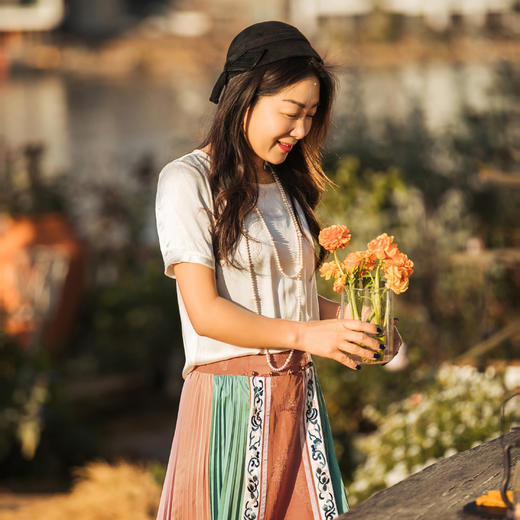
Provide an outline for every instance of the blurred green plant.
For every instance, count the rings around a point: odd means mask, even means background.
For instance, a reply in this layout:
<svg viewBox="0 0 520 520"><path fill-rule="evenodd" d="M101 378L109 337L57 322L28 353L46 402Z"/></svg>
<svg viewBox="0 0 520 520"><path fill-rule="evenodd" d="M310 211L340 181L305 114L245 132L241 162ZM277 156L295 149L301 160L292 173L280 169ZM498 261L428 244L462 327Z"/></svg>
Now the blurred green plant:
<svg viewBox="0 0 520 520"><path fill-rule="evenodd" d="M23 349L4 333L0 337L0 388L2 395L0 406L0 477L45 474L68 478L71 467L102 453L104 448L98 432L100 418L92 415L103 411L102 403L112 407L117 400L103 399L95 382L105 377L123 375L134 390L140 384L141 394L167 391L174 398L179 394L182 379L180 375L184 359L174 283L165 278L159 251L147 236L155 186L150 173L155 169L148 155L136 164L133 181L126 178L124 187L89 180L76 186L69 176L50 177L42 172L43 146L35 144L13 150L3 142L1 147L0 176L3 188L0 201L0 210L15 214L36 214L60 210L70 218L87 251L87 285L80 315L74 335L63 349L64 356L51 355L52 346L39 344L33 349ZM82 200L92 201L87 218L77 210L80 205L73 194L81 184Z"/></svg>
<svg viewBox="0 0 520 520"><path fill-rule="evenodd" d="M387 406L422 388L425 370L457 357L476 344L500 330L520 315L520 281L517 264L494 260L485 265L474 261L482 256L478 249L472 257L470 247L475 242L485 248L518 248L520 243L520 190L484 181L481 172L482 165L490 165L508 175L515 172L518 155L517 136L520 129L520 70L505 62L496 67L495 100L481 113L463 106L458 123L441 134L434 134L427 129L423 111L416 107L404 121L381 120L378 127L369 127L355 70L350 71L351 92L345 118L335 122L335 130L324 161L327 172L337 185L337 189L326 192L318 214L323 225L338 223L347 225L354 234L350 250L362 249L371 237L384 231L392 235L416 265L408 292L395 298L396 315L400 318L399 327L407 347L409 365L399 375L381 368L365 367L358 373L352 373L336 363L318 359L319 373L332 423L336 449L345 480L350 481L357 462L352 440L358 432L366 433L377 427L361 412L371 403L382 416L390 413ZM511 337L475 361L482 365L496 359L518 359L518 341ZM318 279L319 292L332 299L338 298L322 279Z"/></svg>
<svg viewBox="0 0 520 520"><path fill-rule="evenodd" d="M23 350L4 332L0 330L0 478L18 475L53 475L58 478L67 478L70 467L82 463L96 452L95 440L71 406L63 392L62 379L57 362L51 358L45 348L38 346L31 350Z"/></svg>
<svg viewBox="0 0 520 520"><path fill-rule="evenodd" d="M383 412L391 403L399 400L404 396L416 390L419 385L421 370L409 366L397 375L378 366L364 366L360 372L348 369L334 361L315 357L314 360L324 394L334 439L336 454L345 482L352 482L354 469L359 462L359 458L353 446L353 440L359 432L372 432L376 427L363 416L363 409L369 403L377 403L377 408Z"/></svg>
<svg viewBox="0 0 520 520"><path fill-rule="evenodd" d="M76 346L78 358L82 358L85 365L90 367L87 372L99 374L134 372L146 377L158 387L163 388L167 381L173 374L169 373L175 368L169 362L174 355L173 363L179 370L179 377L184 354L174 286L164 275L161 257L157 254L143 260L136 270L123 266L118 272L117 278L111 283L91 287L86 299L84 312Z"/></svg>
<svg viewBox="0 0 520 520"><path fill-rule="evenodd" d="M14 445L18 445L22 455L27 461L34 457L40 438L43 420L42 416L43 410L49 399L49 380L46 368L48 364L45 354L39 350L33 353L21 352L18 346L4 332L0 331L0 460L4 459Z"/></svg>
<svg viewBox="0 0 520 520"><path fill-rule="evenodd" d="M466 264L459 265L453 262L453 254L465 250L467 242L475 231L475 225L464 203L464 195L457 189L446 191L434 210L427 211L424 192L405 183L402 171L392 167L384 171L361 170L359 159L348 156L338 162L337 170L329 173L339 187L325 194L319 217L326 225L333 222L347 225L353 233L353 239L346 251L363 249L371 237L385 231L394 236L400 247L414 260L415 272L408 292L395 298L397 313L409 347L411 360L439 362L462 353L484 335L483 325L494 330L502 325L499 314L492 321L490 316L484 321L486 292L488 303L495 291L503 293L502 284L493 285L491 277L484 278L478 269ZM337 299L329 286L320 279L318 285L321 293ZM511 282L510 300L502 300L505 307L514 308L514 281Z"/></svg>
<svg viewBox="0 0 520 520"><path fill-rule="evenodd" d="M440 459L470 448L500 435L500 406L506 395L503 376L490 366L483 374L471 366L455 366L444 364L435 373L434 380L421 392L414 393L405 399L390 404L384 414L371 405L364 406L363 417L378 427L376 431L357 440L356 446L366 457L355 471L352 482L348 487L350 500L353 506L376 492L394 484Z"/></svg>

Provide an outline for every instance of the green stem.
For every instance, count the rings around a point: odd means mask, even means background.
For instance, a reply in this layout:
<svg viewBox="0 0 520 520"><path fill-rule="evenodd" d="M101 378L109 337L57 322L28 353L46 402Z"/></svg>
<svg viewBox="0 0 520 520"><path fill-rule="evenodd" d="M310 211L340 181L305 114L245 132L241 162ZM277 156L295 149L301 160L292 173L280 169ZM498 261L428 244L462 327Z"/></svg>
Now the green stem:
<svg viewBox="0 0 520 520"><path fill-rule="evenodd" d="M389 301L385 306L385 315L383 325L382 327L384 331L386 331L389 324L390 316L390 308L391 306ZM386 295L389 289L385 287L384 291L382 292L381 299L386 298Z"/></svg>
<svg viewBox="0 0 520 520"><path fill-rule="evenodd" d="M379 294L380 276L380 271L382 262L380 259L376 271L373 292L373 308L375 315L375 321L376 325L381 326L381 299Z"/></svg>
<svg viewBox="0 0 520 520"><path fill-rule="evenodd" d="M348 298L350 305L351 309L351 313L352 319L354 319L359 320L360 318L359 312L356 300L355 293L352 281L349 281L348 286Z"/></svg>
<svg viewBox="0 0 520 520"><path fill-rule="evenodd" d="M335 249L333 252L334 258L339 269L341 274L343 275L345 274L341 266L341 264L338 259L337 255L337 251Z"/></svg>

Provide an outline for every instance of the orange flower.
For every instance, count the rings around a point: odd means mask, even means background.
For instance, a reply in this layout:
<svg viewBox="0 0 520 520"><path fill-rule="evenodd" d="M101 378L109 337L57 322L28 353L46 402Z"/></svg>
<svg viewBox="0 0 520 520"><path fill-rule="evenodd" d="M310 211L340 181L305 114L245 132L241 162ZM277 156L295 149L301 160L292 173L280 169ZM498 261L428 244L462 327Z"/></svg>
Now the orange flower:
<svg viewBox="0 0 520 520"><path fill-rule="evenodd" d="M330 252L346 247L350 241L351 237L350 230L346 226L340 225L333 225L321 230L318 238L320 245Z"/></svg>
<svg viewBox="0 0 520 520"><path fill-rule="evenodd" d="M383 262L383 268L385 271L386 267L391 265L397 267L403 275L409 277L413 272L414 263L407 256L407 255L397 250L393 257L385 259Z"/></svg>
<svg viewBox="0 0 520 520"><path fill-rule="evenodd" d="M362 251L358 251L350 253L346 256L343 262L344 268L346 273L351 274L365 263L366 257L366 252Z"/></svg>
<svg viewBox="0 0 520 520"><path fill-rule="evenodd" d="M399 294L403 293L408 289L409 283L409 278L405 277L406 278L395 278L387 279L385 285L388 289L392 290L395 294Z"/></svg>
<svg viewBox="0 0 520 520"><path fill-rule="evenodd" d="M385 286L397 294L403 293L408 289L409 281L409 277L403 269L396 265L391 263L383 263L383 268L385 276L386 281Z"/></svg>
<svg viewBox="0 0 520 520"><path fill-rule="evenodd" d="M347 281L347 277L346 275L342 275L340 274L337 278L336 276L333 286L333 290L338 293L341 293L344 289Z"/></svg>
<svg viewBox="0 0 520 520"><path fill-rule="evenodd" d="M327 262L323 264L320 268L320 275L326 279L324 280L330 280L331 277L335 277L340 273L339 268L339 267L336 261L330 261L332 262Z"/></svg>
<svg viewBox="0 0 520 520"><path fill-rule="evenodd" d="M367 244L367 250L372 253L380 260L390 257L394 256L397 250L397 245L393 243L394 237L386 234L388 233L383 233Z"/></svg>
<svg viewBox="0 0 520 520"><path fill-rule="evenodd" d="M367 270L369 270L373 269L376 265L377 258L374 254L367 250L363 251L364 257L364 265Z"/></svg>

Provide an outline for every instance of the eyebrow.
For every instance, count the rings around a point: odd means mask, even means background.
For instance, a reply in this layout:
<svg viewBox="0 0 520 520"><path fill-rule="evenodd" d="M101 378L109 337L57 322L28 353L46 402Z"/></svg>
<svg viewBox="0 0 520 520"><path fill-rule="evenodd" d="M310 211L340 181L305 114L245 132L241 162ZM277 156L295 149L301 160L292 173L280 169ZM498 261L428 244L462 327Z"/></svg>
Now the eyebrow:
<svg viewBox="0 0 520 520"><path fill-rule="evenodd" d="M303 103L298 102L294 100L289 99L285 99L281 101L288 102L289 102L297 105L302 108L305 108L305 104ZM318 106L318 103L317 103L310 108L314 108Z"/></svg>

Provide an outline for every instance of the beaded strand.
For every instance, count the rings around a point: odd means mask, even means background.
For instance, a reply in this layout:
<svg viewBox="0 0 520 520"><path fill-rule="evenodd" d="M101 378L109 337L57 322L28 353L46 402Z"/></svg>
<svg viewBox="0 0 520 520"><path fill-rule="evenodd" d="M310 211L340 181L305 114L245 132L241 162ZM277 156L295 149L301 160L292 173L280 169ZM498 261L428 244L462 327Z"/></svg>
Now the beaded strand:
<svg viewBox="0 0 520 520"><path fill-rule="evenodd" d="M298 321L302 321L303 316L302 303L302 277L304 265L303 260L303 239L302 234L292 207L289 203L282 185L273 169L269 166L272 174L281 196L284 205L289 215L297 237L297 268L294 274L288 274L283 270L274 238L269 229L265 220L258 207L254 207L255 211L266 230L273 248L277 269L284 278L295 280L297 284L297 297ZM261 306L251 254L248 235L245 231L246 246L248 257L249 269L252 289L255 299L257 314L261 315ZM281 372L287 367L291 360L294 353L294 349L292 349L282 366L276 368L272 363L271 358L271 354L267 348L265 354L268 366L275 372Z"/></svg>

